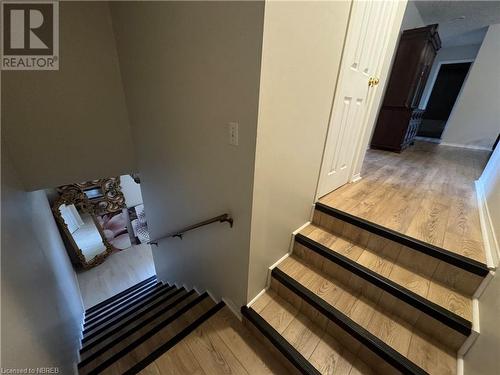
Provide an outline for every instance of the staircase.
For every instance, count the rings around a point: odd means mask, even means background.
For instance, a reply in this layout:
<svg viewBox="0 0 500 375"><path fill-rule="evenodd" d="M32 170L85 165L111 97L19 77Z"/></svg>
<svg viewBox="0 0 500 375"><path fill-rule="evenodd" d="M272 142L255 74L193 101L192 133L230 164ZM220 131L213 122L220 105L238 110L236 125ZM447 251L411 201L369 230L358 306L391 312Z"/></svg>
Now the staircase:
<svg viewBox="0 0 500 375"><path fill-rule="evenodd" d="M312 223L295 235L293 252L282 260L271 272L270 288L249 305L241 308L244 326L223 303L216 303L205 293L201 294L165 284L152 277L87 310L82 340L81 359L78 368L80 374L243 374L424 374L449 375L460 373L460 360L478 335L476 300L490 273L484 264L393 231L317 202Z"/></svg>
<svg viewBox="0 0 500 375"><path fill-rule="evenodd" d="M86 311L80 362L78 368L80 374L137 374L151 364L225 306L223 303L216 304L206 293L201 294L161 283L153 276L99 304Z"/></svg>
<svg viewBox="0 0 500 375"><path fill-rule="evenodd" d="M201 374L284 374L288 372L281 362L269 354L265 347L241 323L223 302L217 304L205 293L201 294L161 283L154 276L87 310L80 353L81 359L78 368L79 374Z"/></svg>
<svg viewBox="0 0 500 375"><path fill-rule="evenodd" d="M308 374L456 374L460 366L457 359L465 353L478 333L474 319L474 300L489 272L486 265L409 237L317 202L312 223L295 236L293 252L272 270L270 288L253 303L241 308L245 323L295 372Z"/></svg>

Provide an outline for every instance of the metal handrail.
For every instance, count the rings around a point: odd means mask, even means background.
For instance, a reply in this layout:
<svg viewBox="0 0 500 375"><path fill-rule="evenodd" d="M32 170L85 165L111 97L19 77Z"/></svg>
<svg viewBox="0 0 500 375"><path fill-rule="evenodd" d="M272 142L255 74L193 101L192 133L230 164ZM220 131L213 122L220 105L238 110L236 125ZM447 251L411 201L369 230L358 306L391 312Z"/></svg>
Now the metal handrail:
<svg viewBox="0 0 500 375"><path fill-rule="evenodd" d="M148 244L158 246L158 241L169 238L177 237L181 239L185 233L191 230L213 223L218 222L222 223L227 222L232 229L233 225L233 220L228 213L223 214L204 221L188 226L180 230L170 233L159 238L154 240L149 241Z"/></svg>

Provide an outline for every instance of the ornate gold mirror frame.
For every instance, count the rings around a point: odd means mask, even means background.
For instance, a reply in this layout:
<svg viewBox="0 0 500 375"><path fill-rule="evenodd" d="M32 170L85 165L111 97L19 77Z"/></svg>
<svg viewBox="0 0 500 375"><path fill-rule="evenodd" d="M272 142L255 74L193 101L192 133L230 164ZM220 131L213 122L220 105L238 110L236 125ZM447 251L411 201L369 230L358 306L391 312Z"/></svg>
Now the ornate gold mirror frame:
<svg viewBox="0 0 500 375"><path fill-rule="evenodd" d="M73 190L67 190L54 202L52 209L58 224L64 233L82 267L86 269L91 268L103 262L112 252L113 248L106 238L102 229L96 218L94 206L85 195L81 191ZM105 250L88 261L83 252L79 247L68 227L61 213L60 208L63 205L71 205L73 204L83 212L90 214L97 230L99 232L102 242L105 247Z"/></svg>

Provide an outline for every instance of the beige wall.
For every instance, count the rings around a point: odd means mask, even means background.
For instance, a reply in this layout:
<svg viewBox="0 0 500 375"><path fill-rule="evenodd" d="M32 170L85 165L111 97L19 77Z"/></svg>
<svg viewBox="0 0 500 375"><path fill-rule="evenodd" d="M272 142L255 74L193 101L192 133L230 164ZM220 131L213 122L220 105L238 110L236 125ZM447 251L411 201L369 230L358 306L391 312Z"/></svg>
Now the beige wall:
<svg viewBox="0 0 500 375"><path fill-rule="evenodd" d="M136 144L143 197L151 235L153 238L205 219L227 212L233 215L235 222L234 228L230 230L227 224L215 224L190 232L181 240L176 238L164 241L153 252L156 269L160 279L182 283L211 291L216 296L226 296L238 307L246 302L249 251L251 206L257 120L264 2L147 2L133 3L121 2L111 4L113 22L132 130ZM227 122L239 121L239 146L229 145Z"/></svg>
<svg viewBox="0 0 500 375"><path fill-rule="evenodd" d="M499 371L500 335L499 316L500 318L500 278L498 269L494 278L480 298L479 302L480 320L480 334L477 340L464 358L464 369L466 375L486 375L495 374ZM493 248L500 250L498 247L500 238L500 147L497 147L489 161L479 180L479 183L485 195L488 214L493 234L490 238L490 242Z"/></svg>
<svg viewBox="0 0 500 375"><path fill-rule="evenodd" d="M80 334L83 321L83 307L75 273L71 265L44 192L38 191L25 193L3 147L1 160L2 174L1 187L2 191L1 204L2 209L1 256L1 368L14 368L59 367L59 374L69 374L74 373L78 356Z"/></svg>
<svg viewBox="0 0 500 375"><path fill-rule="evenodd" d="M5 140L15 166L26 189L32 190L101 177L125 174L135 170L135 160L119 70L109 11L106 2L60 2L60 71L2 71L3 121L2 136Z"/></svg>
<svg viewBox="0 0 500 375"><path fill-rule="evenodd" d="M257 143L253 197L252 225L248 287L248 301L265 287L267 268L287 252L290 244L291 233L309 219L315 194L330 112L347 25L350 2L267 2L265 13Z"/></svg>
<svg viewBox="0 0 500 375"><path fill-rule="evenodd" d="M500 85L497 80L500 75L500 24L490 25L490 26L473 65L470 70L468 77L456 102L442 136L442 143L473 147L491 148L500 131L500 107L499 103L500 93Z"/></svg>

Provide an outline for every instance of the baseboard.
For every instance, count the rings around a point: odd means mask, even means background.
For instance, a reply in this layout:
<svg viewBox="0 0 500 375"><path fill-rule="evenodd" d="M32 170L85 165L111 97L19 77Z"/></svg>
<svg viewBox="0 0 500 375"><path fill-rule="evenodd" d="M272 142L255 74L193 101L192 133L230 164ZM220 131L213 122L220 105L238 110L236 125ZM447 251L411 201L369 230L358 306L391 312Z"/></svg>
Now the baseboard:
<svg viewBox="0 0 500 375"><path fill-rule="evenodd" d="M477 150L492 151L491 148L482 146L469 145L452 143L445 142L441 142L440 145L443 146L455 147L469 149L473 150Z"/></svg>
<svg viewBox="0 0 500 375"><path fill-rule="evenodd" d="M287 253L285 254L273 264L268 268L268 275L267 273L265 288L263 289L247 303L246 307L251 307L259 297L260 297L269 289L271 281L271 274L273 269L288 257L292 254L296 234L297 234L309 225L311 224L311 221L307 221L307 222L292 232L291 240L289 248Z"/></svg>
<svg viewBox="0 0 500 375"><path fill-rule="evenodd" d="M441 139L437 138L425 137L419 136L414 137L415 141L421 141L430 143L441 144Z"/></svg>
<svg viewBox="0 0 500 375"><path fill-rule="evenodd" d="M251 301L247 303L247 307L251 307L268 289L269 287L267 286L257 294Z"/></svg>
<svg viewBox="0 0 500 375"><path fill-rule="evenodd" d="M457 375L464 375L464 363L463 358L462 356L458 356L457 361Z"/></svg>
<svg viewBox="0 0 500 375"><path fill-rule="evenodd" d="M496 238L492 221L487 204L483 186L483 185L480 179L475 181L476 195L478 203L480 222L487 264L490 269L496 269L499 263L500 257L500 249L498 241Z"/></svg>
<svg viewBox="0 0 500 375"><path fill-rule="evenodd" d="M358 174L353 175L350 182L353 183L354 183L362 179L361 175L359 174L361 173L356 173Z"/></svg>

